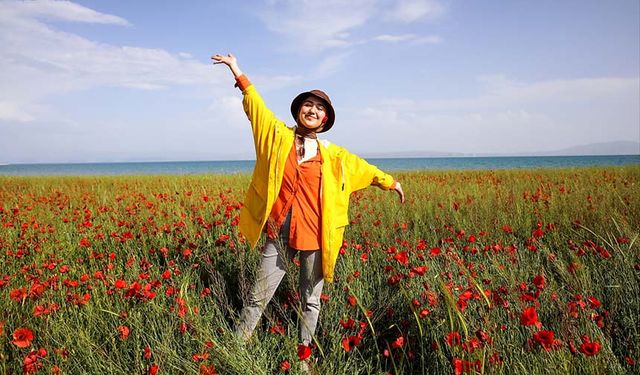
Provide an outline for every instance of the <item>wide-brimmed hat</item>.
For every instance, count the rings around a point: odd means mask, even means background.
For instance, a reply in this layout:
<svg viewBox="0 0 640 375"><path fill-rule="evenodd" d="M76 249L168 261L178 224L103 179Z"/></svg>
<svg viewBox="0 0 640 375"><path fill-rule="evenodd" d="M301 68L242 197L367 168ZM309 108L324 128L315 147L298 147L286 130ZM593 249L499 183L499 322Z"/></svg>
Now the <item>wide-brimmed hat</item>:
<svg viewBox="0 0 640 375"><path fill-rule="evenodd" d="M326 103L326 112L328 118L323 127L318 133L325 132L330 129L333 125L335 120L335 112L330 100L329 96L324 92L320 90L313 90L301 93L293 99L291 106L291 113L297 123L298 117L299 109L303 101L310 96L314 96L322 100Z"/></svg>

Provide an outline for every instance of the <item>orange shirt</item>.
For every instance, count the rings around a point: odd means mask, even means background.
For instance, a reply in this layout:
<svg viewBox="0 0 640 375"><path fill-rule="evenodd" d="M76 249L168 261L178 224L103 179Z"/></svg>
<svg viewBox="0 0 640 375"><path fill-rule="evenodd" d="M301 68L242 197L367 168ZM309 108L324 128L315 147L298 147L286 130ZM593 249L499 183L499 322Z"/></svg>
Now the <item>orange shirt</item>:
<svg viewBox="0 0 640 375"><path fill-rule="evenodd" d="M322 158L319 152L312 158L299 164L297 160L295 141L285 165L284 175L280 192L272 208L266 227L269 238L276 239L290 209L291 217L288 246L297 250L317 250L321 248L321 210L320 195Z"/></svg>

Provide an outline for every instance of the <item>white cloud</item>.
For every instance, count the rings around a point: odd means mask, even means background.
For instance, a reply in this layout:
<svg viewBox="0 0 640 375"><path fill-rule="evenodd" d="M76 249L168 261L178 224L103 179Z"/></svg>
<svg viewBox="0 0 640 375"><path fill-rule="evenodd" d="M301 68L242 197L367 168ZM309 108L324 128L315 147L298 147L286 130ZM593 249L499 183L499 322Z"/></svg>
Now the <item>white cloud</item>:
<svg viewBox="0 0 640 375"><path fill-rule="evenodd" d="M112 15L100 13L93 10L68 1L15 1L10 0L2 2L3 18L17 18L21 19L28 18L39 18L52 19L66 21L120 25L129 26L129 22L120 17Z"/></svg>
<svg viewBox="0 0 640 375"><path fill-rule="evenodd" d="M429 0L402 0L395 2L394 6L386 13L386 17L388 20L397 21L405 23L411 23L419 20L428 18L432 19L441 16L445 11L445 7L437 1Z"/></svg>
<svg viewBox="0 0 640 375"><path fill-rule="evenodd" d="M552 80L530 83L512 81L501 75L478 77L484 88L484 94L468 98L445 100L423 100L408 98L393 98L380 100L373 106L365 108L344 108L341 115L342 123L350 123L349 127L338 130L343 137L345 146L353 147L349 142L354 139L360 140L354 151L364 153L376 152L383 143L385 150L421 150L454 151L470 153L502 153L548 151L575 145L623 140L637 141L640 137L640 78L595 78ZM356 135L364 133L373 135L364 140Z"/></svg>
<svg viewBox="0 0 640 375"><path fill-rule="evenodd" d="M235 128L244 129L248 127L247 122L247 118L244 111L242 103L242 98L236 95L237 96L226 96L215 98L208 108L211 115L220 118L224 118L226 125Z"/></svg>
<svg viewBox="0 0 640 375"><path fill-rule="evenodd" d="M315 69L312 76L316 79L320 79L329 76L339 70L344 63L347 58L350 54L348 51L343 53L335 54L328 56L321 60L321 61Z"/></svg>
<svg viewBox="0 0 640 375"><path fill-rule="evenodd" d="M435 0L406 0L397 2L385 0L329 0L325 1L305 0L274 0L268 2L266 8L257 11L269 30L284 36L289 41L287 45L289 49L305 52L320 52L327 49L336 48L343 48L363 43L363 41L354 40L351 35L355 31L359 31L369 23L378 22L382 19L388 22L405 24L425 19L434 19L445 13L445 7ZM441 43L440 37L435 36L420 36L412 34L406 34L396 35L386 34L371 38L365 38L365 42L369 39L386 42L398 42L409 41L417 43Z"/></svg>
<svg viewBox="0 0 640 375"><path fill-rule="evenodd" d="M270 2L268 8L262 12L262 18L268 29L292 39L292 48L303 50L322 50L328 48L345 47L351 44L348 40L349 31L364 24L374 12L376 0L354 0L350 1L336 0L319 1L311 0L279 0Z"/></svg>
<svg viewBox="0 0 640 375"><path fill-rule="evenodd" d="M411 42L414 44L438 44L442 42L441 38L437 36L419 36L415 34L399 34L397 35L383 34L372 38L373 41L393 43L407 42Z"/></svg>
<svg viewBox="0 0 640 375"><path fill-rule="evenodd" d="M416 38L416 34L408 34L394 35L385 34L374 37L373 40L378 41L385 42L389 42L393 43L406 41L410 40L414 40Z"/></svg>
<svg viewBox="0 0 640 375"><path fill-rule="evenodd" d="M147 90L157 90L173 85L203 85L213 83L224 74L219 70L213 72L210 66L197 61L183 53L176 55L165 50L113 45L95 42L76 35L58 30L48 25L44 20L110 24L121 26L130 25L127 21L119 17L101 13L67 1L34 2L1 1L0 6L0 43L3 47L0 53L0 102L4 103L0 112L0 121L26 121L37 120L38 115L28 108L38 107L43 99L53 95L99 87L123 87Z"/></svg>
<svg viewBox="0 0 640 375"><path fill-rule="evenodd" d="M33 116L25 110L20 110L18 104L11 102L5 101L0 103L0 119L17 122L28 122L33 120Z"/></svg>

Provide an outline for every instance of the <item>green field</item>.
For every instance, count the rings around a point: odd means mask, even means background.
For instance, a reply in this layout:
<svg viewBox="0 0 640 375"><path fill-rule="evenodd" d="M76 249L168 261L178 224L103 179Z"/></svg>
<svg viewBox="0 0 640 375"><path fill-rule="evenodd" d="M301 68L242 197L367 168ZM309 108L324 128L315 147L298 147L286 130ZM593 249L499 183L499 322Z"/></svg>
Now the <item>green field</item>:
<svg viewBox="0 0 640 375"><path fill-rule="evenodd" d="M316 374L444 374L459 373L550 374L639 373L640 349L640 166L623 167L494 171L409 172L397 174L408 200L401 206L395 193L369 188L351 196L350 224L336 270L336 282L327 286L311 363ZM245 187L250 183L247 175L219 176L87 177L0 177L0 373L123 374L247 374L300 373L297 338L299 305L295 264L283 282L249 343L240 343L231 333L261 254L247 248L236 227Z"/></svg>

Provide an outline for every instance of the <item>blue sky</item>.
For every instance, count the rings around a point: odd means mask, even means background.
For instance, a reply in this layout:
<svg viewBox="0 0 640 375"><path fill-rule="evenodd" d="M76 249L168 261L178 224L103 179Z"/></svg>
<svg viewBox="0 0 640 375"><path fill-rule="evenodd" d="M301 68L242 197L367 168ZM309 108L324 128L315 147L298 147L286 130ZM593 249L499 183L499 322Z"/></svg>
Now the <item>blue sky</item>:
<svg viewBox="0 0 640 375"><path fill-rule="evenodd" d="M4 0L0 5L0 163L247 159L252 157L251 135L241 105L241 96L227 67L210 64L211 54L233 52L272 110L290 126L289 101L300 92L319 87L329 93L336 107L336 125L324 137L359 154L429 151L464 153L520 153L549 151L591 143L640 140L640 4L637 0L593 1L478 1L392 0L310 1L274 0L234 2L216 1L135 1L19 2Z"/></svg>

